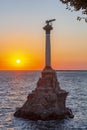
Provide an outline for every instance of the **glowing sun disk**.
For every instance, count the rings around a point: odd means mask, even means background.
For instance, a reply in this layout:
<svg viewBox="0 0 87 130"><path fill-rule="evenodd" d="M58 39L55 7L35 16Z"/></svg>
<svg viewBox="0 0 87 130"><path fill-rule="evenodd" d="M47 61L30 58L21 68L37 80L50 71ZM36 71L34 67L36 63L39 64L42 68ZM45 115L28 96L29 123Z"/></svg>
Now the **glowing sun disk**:
<svg viewBox="0 0 87 130"><path fill-rule="evenodd" d="M16 61L17 64L20 64L21 62L20 58L19 60L18 58Z"/></svg>

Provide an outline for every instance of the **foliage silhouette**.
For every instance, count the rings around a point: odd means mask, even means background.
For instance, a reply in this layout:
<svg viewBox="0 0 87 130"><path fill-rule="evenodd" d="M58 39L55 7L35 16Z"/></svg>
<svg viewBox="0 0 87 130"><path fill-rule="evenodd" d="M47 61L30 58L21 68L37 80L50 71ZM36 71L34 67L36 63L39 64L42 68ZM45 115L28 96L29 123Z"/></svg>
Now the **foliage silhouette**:
<svg viewBox="0 0 87 130"><path fill-rule="evenodd" d="M87 0L59 0L64 4L66 4L66 9L71 10L71 13L73 11L77 11L81 10L82 14L87 15ZM87 17L86 16L84 17L77 17L77 20L81 21L79 20L84 19L85 19L85 22L87 22ZM72 10L72 8L73 8L73 9Z"/></svg>

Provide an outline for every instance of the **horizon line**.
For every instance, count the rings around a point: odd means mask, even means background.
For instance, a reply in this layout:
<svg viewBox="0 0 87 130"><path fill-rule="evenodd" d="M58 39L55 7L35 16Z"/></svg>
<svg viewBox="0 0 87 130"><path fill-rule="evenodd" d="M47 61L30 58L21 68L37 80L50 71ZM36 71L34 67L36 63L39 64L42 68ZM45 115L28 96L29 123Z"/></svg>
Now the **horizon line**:
<svg viewBox="0 0 87 130"><path fill-rule="evenodd" d="M57 69L53 69L56 71L87 71L87 69L66 69L68 70L64 69L63 70ZM6 69L8 70L3 69L1 70L0 71L42 71L44 69L35 69L37 70L33 69L31 70L27 70L25 69L26 70L21 69L23 70L17 70L13 69L15 70L10 70Z"/></svg>

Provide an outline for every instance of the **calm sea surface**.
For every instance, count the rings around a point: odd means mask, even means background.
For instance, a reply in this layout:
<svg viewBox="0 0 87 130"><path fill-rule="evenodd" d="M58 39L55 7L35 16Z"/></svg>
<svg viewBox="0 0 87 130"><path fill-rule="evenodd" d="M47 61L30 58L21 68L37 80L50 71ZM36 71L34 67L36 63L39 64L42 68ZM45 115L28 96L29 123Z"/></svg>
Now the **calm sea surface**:
<svg viewBox="0 0 87 130"><path fill-rule="evenodd" d="M87 71L57 71L57 76L60 83L61 88L64 89L69 92L69 96L68 94L66 105L71 108L75 116L73 119L67 119L59 122L59 121L36 121L32 121L16 118L13 115L17 107L21 107L26 100L28 94L32 92L33 89L35 89L37 81L39 78L41 74L41 72L39 71L0 71L0 130L61 130L82 129L87 130Z"/></svg>

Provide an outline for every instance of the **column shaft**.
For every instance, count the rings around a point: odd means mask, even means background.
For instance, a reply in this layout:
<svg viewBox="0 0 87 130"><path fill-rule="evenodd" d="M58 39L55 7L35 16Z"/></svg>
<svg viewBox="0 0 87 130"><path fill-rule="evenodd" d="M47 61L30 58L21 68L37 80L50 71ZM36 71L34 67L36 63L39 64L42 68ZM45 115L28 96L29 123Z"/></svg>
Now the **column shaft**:
<svg viewBox="0 0 87 130"><path fill-rule="evenodd" d="M45 58L46 62L45 60L46 64L45 62L46 66L49 66L50 68L51 64L51 50L50 37L50 33L48 34L46 34L46 52L45 56L47 56Z"/></svg>

